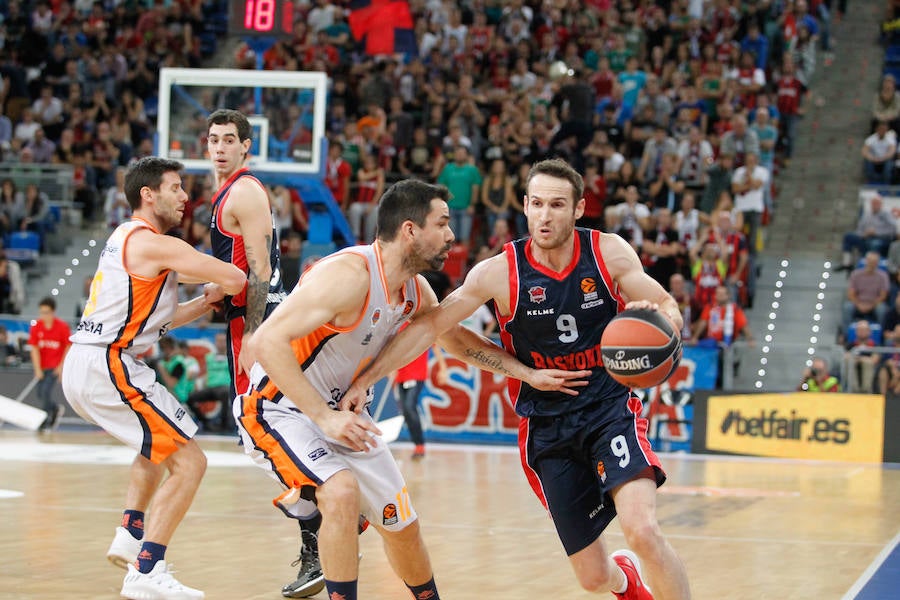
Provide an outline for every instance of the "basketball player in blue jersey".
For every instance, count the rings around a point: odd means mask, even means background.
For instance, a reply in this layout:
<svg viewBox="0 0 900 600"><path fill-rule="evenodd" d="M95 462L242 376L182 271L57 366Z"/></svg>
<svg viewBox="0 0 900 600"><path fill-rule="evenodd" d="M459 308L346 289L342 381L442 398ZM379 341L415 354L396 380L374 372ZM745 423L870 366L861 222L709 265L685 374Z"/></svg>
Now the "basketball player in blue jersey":
<svg viewBox="0 0 900 600"><path fill-rule="evenodd" d="M246 342L263 321L285 297L281 276L279 248L267 192L260 181L245 167L252 142L252 128L246 116L235 110L219 109L207 117L207 145L215 176L217 190L212 200L210 231L213 254L216 258L233 263L247 274L247 286L240 294L226 297L224 303L228 339L227 354L232 374L232 398L247 391L249 384L249 370L255 360L245 349ZM311 498L301 514L292 515L300 523L301 535L300 568L294 581L283 586L282 595L294 598L313 596L325 586L319 561L317 534L321 518Z"/></svg>
<svg viewBox="0 0 900 600"><path fill-rule="evenodd" d="M357 516L362 512L381 535L390 564L417 600L440 600L428 556L421 534L416 511L396 462L367 411L338 410L338 401L357 375L422 305L437 305L435 295L419 271L442 268L454 238L449 226L448 189L412 179L394 184L379 201L377 238L373 244L346 248L318 262L309 269L282 305L264 322L249 341L259 360L251 372L251 390L235 401L235 414L246 452L281 484L285 491L276 501L287 512L306 489L314 488L322 516L320 549L329 599L357 600L358 556ZM563 370L529 370L508 354L499 366L541 389L564 390L575 374Z"/></svg>
<svg viewBox="0 0 900 600"><path fill-rule="evenodd" d="M440 345L457 355L464 353L490 367L500 361L503 351L455 325L489 299L494 299L503 347L528 367L563 366L589 368L589 384L576 396L538 390L526 383L509 379L509 395L521 420L519 446L527 479L552 518L581 587L592 592L612 591L618 598L633 600L686 600L691 596L684 566L664 536L656 519L656 489L666 478L646 436L647 420L640 418L641 404L631 391L608 376L600 359L600 339L607 323L624 308L646 308L662 312L679 332L683 321L676 302L656 281L646 275L634 250L619 236L574 227L584 208L582 177L564 161L556 159L536 163L528 175L524 205L531 237L508 243L501 254L477 264L460 287L433 310L423 309L404 332L397 336L344 396L341 406L359 411L366 388L393 369L417 356L441 334ZM629 549L608 554L603 531L617 514ZM654 593L642 582L641 563Z"/></svg>
<svg viewBox="0 0 900 600"><path fill-rule="evenodd" d="M208 116L207 147L213 166L217 190L211 201L211 217L210 230L213 255L217 258L234 264L247 273L248 284L240 294L225 297L225 316L228 322L229 358L232 370L233 396L246 391L248 384L248 373L254 358L242 351L245 342L259 326L262 321L285 297L280 270L280 254L267 192L263 185L245 166L250 148L252 128L247 118L239 111L220 109Z"/></svg>

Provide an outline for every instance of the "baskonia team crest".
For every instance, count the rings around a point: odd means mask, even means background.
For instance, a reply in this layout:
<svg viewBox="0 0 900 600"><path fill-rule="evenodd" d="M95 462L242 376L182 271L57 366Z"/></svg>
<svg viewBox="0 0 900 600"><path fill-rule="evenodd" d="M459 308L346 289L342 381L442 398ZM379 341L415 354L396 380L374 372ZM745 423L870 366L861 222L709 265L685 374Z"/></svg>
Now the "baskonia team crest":
<svg viewBox="0 0 900 600"><path fill-rule="evenodd" d="M546 288L539 286L534 286L528 290L529 298L532 303L543 303L546 299Z"/></svg>
<svg viewBox="0 0 900 600"><path fill-rule="evenodd" d="M376 309L373 313L371 318L371 322L373 326L377 324L377 323L380 319L381 314L381 310L380 309Z"/></svg>

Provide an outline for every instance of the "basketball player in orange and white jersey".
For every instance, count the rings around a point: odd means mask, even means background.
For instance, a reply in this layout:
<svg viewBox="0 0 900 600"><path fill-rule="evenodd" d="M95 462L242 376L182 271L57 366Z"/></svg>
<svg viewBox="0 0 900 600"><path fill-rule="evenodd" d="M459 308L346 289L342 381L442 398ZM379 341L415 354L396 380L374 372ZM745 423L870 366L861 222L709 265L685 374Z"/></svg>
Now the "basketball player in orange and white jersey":
<svg viewBox="0 0 900 600"><path fill-rule="evenodd" d="M132 219L118 226L108 239L101 254L88 299L63 367L63 391L73 410L139 453L132 464L123 520L107 555L114 564L128 569L121 593L125 598L202 599L203 592L182 585L168 572L164 557L169 540L190 505L205 470L206 458L192 437L198 428L175 397L157 380L155 371L138 358L169 330L190 322L206 313L228 293L240 292L247 278L238 268L197 251L183 241L163 234L180 223L187 198L180 179L181 163L149 156L136 162L126 173L125 193L133 212ZM178 304L177 280L185 282L214 282L207 285L203 296ZM145 532L143 516L152 498L154 510ZM160 486L166 471L170 474Z"/></svg>
<svg viewBox="0 0 900 600"><path fill-rule="evenodd" d="M286 511L309 488L315 489L322 522L319 536L327 597L356 600L358 569L357 514L362 513L381 534L391 566L416 598L439 600L430 563L403 476L368 412L338 411L338 403L355 376L421 306L435 306L438 300L419 271L441 269L454 239L449 226L448 189L411 179L393 185L379 201L377 238L373 244L345 249L312 265L288 297L259 328L249 342L259 360L251 372L251 391L235 402L235 416L246 452L287 490L275 501ZM554 390L565 384L567 372L535 372L535 384ZM522 366L507 354L507 362Z"/></svg>
<svg viewBox="0 0 900 600"><path fill-rule="evenodd" d="M659 527L656 516L656 490L666 477L646 437L647 421L640 417L641 403L630 390L607 375L600 357L600 340L607 323L624 308L644 308L661 311L679 332L683 321L676 301L643 268L633 248L619 236L574 227L585 207L583 178L563 160L553 159L534 164L527 179L524 203L530 238L507 243L502 254L476 264L461 287L450 294L436 310L425 312L390 343L341 400L344 407L358 410L364 402L364 389L398 365L407 363L440 337L441 346L455 354L477 354L471 340L461 336L455 324L489 300L494 300L503 347L527 366L568 365L570 369L587 368L587 386L575 397L539 390L526 383L509 379L509 394L517 414L521 415L519 445L526 477L551 517L581 587L592 592L610 591L623 600L686 600L691 596L684 567ZM621 550L608 555L602 532L617 515L627 543L634 551ZM641 579L641 560L656 594L652 595ZM500 359L484 350L486 365Z"/></svg>

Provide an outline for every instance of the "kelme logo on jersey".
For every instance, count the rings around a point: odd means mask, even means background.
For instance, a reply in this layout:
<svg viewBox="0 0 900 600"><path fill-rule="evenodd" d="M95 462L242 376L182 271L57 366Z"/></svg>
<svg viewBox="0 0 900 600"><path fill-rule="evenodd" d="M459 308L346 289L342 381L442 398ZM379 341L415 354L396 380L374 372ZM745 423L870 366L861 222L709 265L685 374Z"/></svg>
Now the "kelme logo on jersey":
<svg viewBox="0 0 900 600"><path fill-rule="evenodd" d="M543 303L546 299L546 288L539 286L534 286L528 290L529 298L532 303Z"/></svg>

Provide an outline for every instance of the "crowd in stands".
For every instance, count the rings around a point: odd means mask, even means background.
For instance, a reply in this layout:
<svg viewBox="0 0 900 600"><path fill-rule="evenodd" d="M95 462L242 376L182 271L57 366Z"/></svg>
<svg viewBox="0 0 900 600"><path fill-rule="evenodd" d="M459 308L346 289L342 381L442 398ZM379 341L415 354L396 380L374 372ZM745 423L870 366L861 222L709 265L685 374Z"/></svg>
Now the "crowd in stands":
<svg viewBox="0 0 900 600"><path fill-rule="evenodd" d="M900 37L895 32L900 13L893 3L888 4L881 40L885 43L884 70L870 108L869 130L861 148L863 178L871 192L863 194L856 228L843 235L841 263L836 269L848 273L847 295L844 301L838 338L846 350L845 361L850 367L844 388L850 391L885 393L900 393L900 353L874 350L900 345L900 232L898 220L900 213L895 203L892 207L881 194L896 196L888 186L897 185L897 132L900 125L900 96L897 92L897 68L900 64Z"/></svg>
<svg viewBox="0 0 900 600"><path fill-rule="evenodd" d="M521 205L528 168L536 160L554 156L568 159L585 177L585 212L579 224L617 233L633 244L650 274L668 288L677 280L685 287L686 340L728 343L745 330L735 319L735 310L724 311L721 325L715 307L733 302L738 310L752 305L757 271L755 257L764 242L764 227L775 211L775 174L789 164L820 46L829 51L830 12L823 2L744 4L682 0L665 4L642 1L470 2L412 1L418 55L374 58L361 55L352 40L344 4L319 0L301 7L293 38L278 42L261 57L267 69L325 70L331 79L326 126L330 143L325 180L348 219L354 236L363 243L373 239L375 205L379 192L396 179L412 176L444 184L451 190L451 224L465 261L452 275L458 281L468 264L499 252L504 241L527 233ZM252 69L256 58L247 46L237 52L237 65Z"/></svg>
<svg viewBox="0 0 900 600"><path fill-rule="evenodd" d="M360 242L374 237L374 206L382 190L393 181L411 176L445 184L452 192L450 208L461 260L452 277L458 281L472 262L498 253L505 241L527 233L521 202L528 167L538 159L556 156L569 160L585 177L585 212L580 224L620 234L635 247L650 274L670 290L682 280L687 339L726 343L743 332L732 308L717 316L721 297L739 309L752 305L757 271L755 257L764 242L765 225L775 212L777 171L789 165L819 48L829 51L830 14L825 2L794 1L741 4L725 0L654 3L647 0L527 2L412 0L417 55L366 57L350 35L348 1L297 1L293 38L278 41L260 57L265 69L325 71L329 75L326 182ZM76 197L89 219L103 216L111 227L128 216L116 171L131 159L151 153L158 68L201 65L205 34L226 12L225 3L195 0L131 3L2 0L0 145L3 162L60 162L75 166ZM308 225L302 200L295 190L271 188L272 205L288 264L297 263ZM192 244L205 245L211 187L204 176L184 179L191 198L181 232ZM18 208L0 227L40 229L39 219ZM233 67L255 68L258 58L247 44L238 49Z"/></svg>
<svg viewBox="0 0 900 600"><path fill-rule="evenodd" d="M174 2L111 2L75 0L0 0L0 164L25 168L34 164L60 164L73 166L74 201L81 206L87 222L113 212L112 223L125 215L120 197L108 198L116 186L117 170L136 158L153 153L158 72L161 67L199 67L202 60L216 50L216 39L226 31L227 3L220 0L181 0ZM39 250L45 250L45 237L53 232L58 216L49 212L50 197L38 184L24 184L5 177L0 188L0 234L6 248L15 233L30 231L40 238ZM0 258L0 311L17 313L23 308L21 277Z"/></svg>

